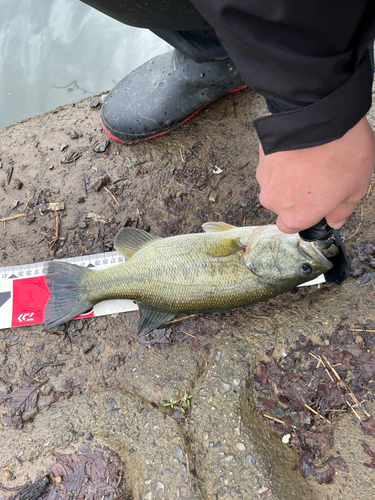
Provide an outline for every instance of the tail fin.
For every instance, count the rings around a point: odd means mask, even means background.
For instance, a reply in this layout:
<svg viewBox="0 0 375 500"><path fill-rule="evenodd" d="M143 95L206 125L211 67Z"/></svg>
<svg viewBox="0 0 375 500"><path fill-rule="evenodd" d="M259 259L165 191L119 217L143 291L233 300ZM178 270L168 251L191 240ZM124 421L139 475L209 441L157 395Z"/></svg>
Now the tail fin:
<svg viewBox="0 0 375 500"><path fill-rule="evenodd" d="M49 329L71 320L78 315L90 310L94 304L87 298L82 282L85 275L91 271L82 267L67 263L54 261L46 264L46 282L51 294L45 310L45 328Z"/></svg>

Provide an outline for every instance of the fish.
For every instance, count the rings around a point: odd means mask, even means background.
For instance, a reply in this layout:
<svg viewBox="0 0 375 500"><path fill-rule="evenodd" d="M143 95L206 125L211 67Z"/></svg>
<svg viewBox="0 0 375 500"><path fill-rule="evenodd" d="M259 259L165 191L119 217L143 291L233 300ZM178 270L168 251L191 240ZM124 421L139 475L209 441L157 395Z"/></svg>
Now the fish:
<svg viewBox="0 0 375 500"><path fill-rule="evenodd" d="M327 257L332 256L338 251L333 245L326 255L313 243L304 241L296 234L284 234L274 225L238 227L222 222L208 222L202 225L204 232L162 238L136 228L127 227L118 232L113 245L127 260L120 264L104 270L89 269L64 262L52 261L46 264L46 281L50 294L45 310L45 328L50 329L67 322L88 311L98 302L111 299L131 299L137 302L140 315L137 333L146 334L168 322L180 314L196 312L219 312L265 300L287 291L328 271L333 265Z"/></svg>

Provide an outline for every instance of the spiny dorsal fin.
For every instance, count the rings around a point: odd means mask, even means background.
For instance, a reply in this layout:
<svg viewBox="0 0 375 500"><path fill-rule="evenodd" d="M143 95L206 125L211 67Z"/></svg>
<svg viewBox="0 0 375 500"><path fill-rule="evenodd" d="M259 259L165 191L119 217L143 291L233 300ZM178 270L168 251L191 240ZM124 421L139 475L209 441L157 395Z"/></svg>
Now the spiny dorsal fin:
<svg viewBox="0 0 375 500"><path fill-rule="evenodd" d="M217 232L230 230L235 228L235 226L228 224L224 222L207 222L202 225L203 230L206 232Z"/></svg>
<svg viewBox="0 0 375 500"><path fill-rule="evenodd" d="M119 231L116 236L114 242L114 247L124 256L129 259L138 251L143 247L153 241L161 238L148 233L140 229L128 227Z"/></svg>
<svg viewBox="0 0 375 500"><path fill-rule="evenodd" d="M140 314L140 318L138 326L138 334L146 334L168 322L176 316L176 313L162 311L139 301L138 304Z"/></svg>

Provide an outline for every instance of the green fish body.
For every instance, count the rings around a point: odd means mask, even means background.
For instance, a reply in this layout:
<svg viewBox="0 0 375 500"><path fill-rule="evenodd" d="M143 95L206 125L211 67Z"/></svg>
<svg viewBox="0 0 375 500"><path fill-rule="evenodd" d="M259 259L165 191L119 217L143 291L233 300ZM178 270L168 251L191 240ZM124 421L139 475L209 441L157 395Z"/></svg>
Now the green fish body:
<svg viewBox="0 0 375 500"><path fill-rule="evenodd" d="M203 226L205 233L182 235L163 239L133 228L126 228L120 231L115 239L115 248L128 258L126 262L105 270L91 270L61 262L48 263L46 280L51 294L45 313L45 327L51 328L65 322L90 309L99 301L111 299L132 299L138 302L140 313L139 332L146 333L170 320L179 313L221 311L267 299L314 278L330 269L332 265L313 243L304 242L296 235L287 235L279 231L276 226L243 227L237 228L224 223L207 223Z"/></svg>

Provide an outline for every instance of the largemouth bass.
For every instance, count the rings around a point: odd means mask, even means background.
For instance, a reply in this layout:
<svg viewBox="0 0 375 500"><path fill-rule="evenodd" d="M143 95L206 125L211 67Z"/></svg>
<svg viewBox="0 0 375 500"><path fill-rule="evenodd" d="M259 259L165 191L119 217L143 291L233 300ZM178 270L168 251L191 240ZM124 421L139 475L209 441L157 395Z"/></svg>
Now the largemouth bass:
<svg viewBox="0 0 375 500"><path fill-rule="evenodd" d="M181 313L222 311L268 299L316 277L332 268L332 264L314 244L303 241L298 236L281 233L275 225L243 227L239 228L220 222L210 222L203 225L204 232L163 238L157 237L136 228L124 228L115 236L114 247L129 260L106 270L92 270L62 262L48 262L46 281L51 294L45 310L45 328L51 328L71 320L76 316L88 311L99 301L111 299L132 299L137 301L140 310L139 333L147 333L159 327Z"/></svg>

